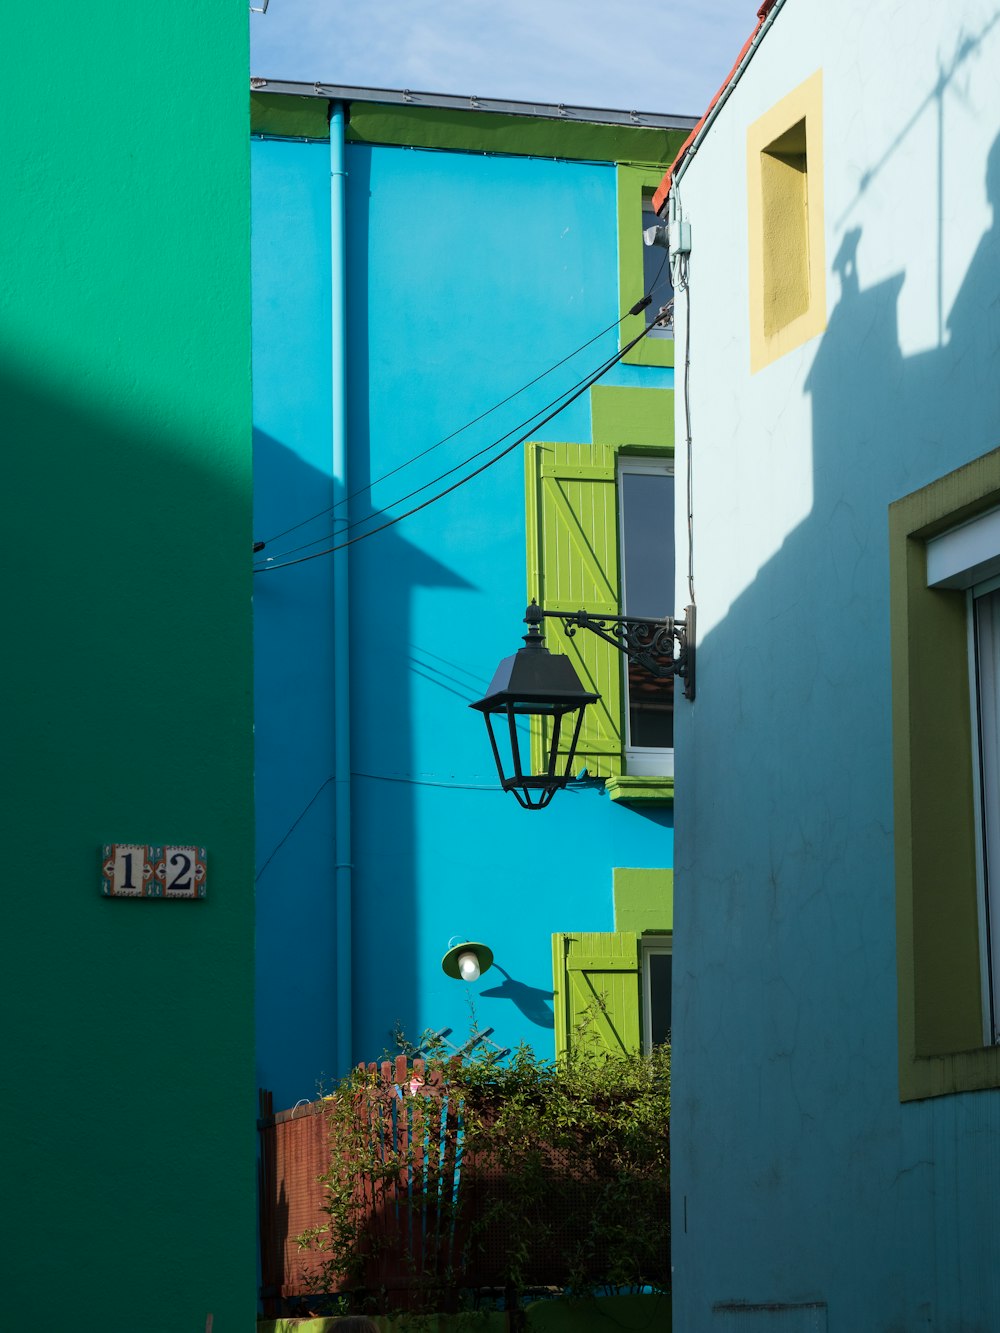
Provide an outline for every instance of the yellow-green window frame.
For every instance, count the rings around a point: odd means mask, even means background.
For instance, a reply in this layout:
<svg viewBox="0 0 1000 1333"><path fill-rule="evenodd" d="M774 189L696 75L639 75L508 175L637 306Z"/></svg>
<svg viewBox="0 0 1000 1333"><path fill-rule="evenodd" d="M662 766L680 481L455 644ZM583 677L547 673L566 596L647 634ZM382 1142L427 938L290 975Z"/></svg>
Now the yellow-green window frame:
<svg viewBox="0 0 1000 1333"><path fill-rule="evenodd" d="M618 456L669 459L673 456L673 389L597 386L591 392L592 443L531 442L525 448L525 472L528 600L536 600L544 609L574 611L583 607L595 614L618 614L620 609ZM602 695L601 702L589 708L578 749L579 767L605 780L610 798L636 805L657 804L673 801L673 778L629 776L625 771L623 724L623 658L619 652L586 630L568 638L557 621L547 620L544 628L550 650L568 653L586 687ZM546 749L541 723L532 729L532 762L537 771Z"/></svg>
<svg viewBox="0 0 1000 1333"><path fill-rule="evenodd" d="M590 1032L597 1053L642 1050L644 1026L643 938L673 941L673 871L669 868L614 867L613 874L614 932L557 933L553 935L553 996L556 1054L563 1055L571 1048L580 1029Z"/></svg>
<svg viewBox="0 0 1000 1333"><path fill-rule="evenodd" d="M646 294L643 261L642 216L644 197L653 195L663 179L663 166L620 164L617 169L617 194L619 309L623 317L619 329L619 347L624 346L646 328L646 311L634 316L627 313L632 306ZM631 365L674 367L674 343L673 338L645 337L623 357L624 362Z"/></svg>
<svg viewBox="0 0 1000 1333"><path fill-rule="evenodd" d="M973 731L969 678L967 602L965 591L927 587L927 541L1000 503L1000 450L996 450L889 506L899 1053L899 1085L901 1101L1000 1086L1000 1048L984 1046L979 934L979 898L972 757Z"/></svg>

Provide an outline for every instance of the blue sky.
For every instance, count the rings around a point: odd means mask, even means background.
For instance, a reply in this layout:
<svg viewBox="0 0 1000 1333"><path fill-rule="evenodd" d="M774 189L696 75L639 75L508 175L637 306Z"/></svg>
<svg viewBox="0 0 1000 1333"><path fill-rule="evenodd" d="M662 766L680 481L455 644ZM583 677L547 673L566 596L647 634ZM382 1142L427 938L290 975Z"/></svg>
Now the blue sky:
<svg viewBox="0 0 1000 1333"><path fill-rule="evenodd" d="M414 90L700 116L755 24L758 0L528 0L370 0L362 4L339 0L269 0L267 14L251 14L251 69L253 76Z"/></svg>

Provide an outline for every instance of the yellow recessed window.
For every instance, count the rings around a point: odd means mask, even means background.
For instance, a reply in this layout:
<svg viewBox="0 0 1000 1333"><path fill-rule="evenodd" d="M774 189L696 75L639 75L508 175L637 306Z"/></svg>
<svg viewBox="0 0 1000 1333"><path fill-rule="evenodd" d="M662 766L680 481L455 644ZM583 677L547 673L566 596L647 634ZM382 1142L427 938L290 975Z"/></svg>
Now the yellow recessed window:
<svg viewBox="0 0 1000 1333"><path fill-rule="evenodd" d="M822 169L822 79L819 71L749 127L747 143L751 371L755 372L825 330L826 320Z"/></svg>

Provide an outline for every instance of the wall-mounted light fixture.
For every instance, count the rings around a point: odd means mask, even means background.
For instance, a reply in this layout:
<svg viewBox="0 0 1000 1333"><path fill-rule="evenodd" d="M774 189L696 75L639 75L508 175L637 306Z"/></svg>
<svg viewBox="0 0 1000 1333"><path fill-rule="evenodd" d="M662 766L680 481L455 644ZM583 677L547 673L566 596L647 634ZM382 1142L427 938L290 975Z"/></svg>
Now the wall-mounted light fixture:
<svg viewBox="0 0 1000 1333"><path fill-rule="evenodd" d="M529 628L522 648L499 664L485 697L470 705L484 715L502 789L511 792L525 809L544 809L558 789L572 779L572 765L585 707L601 696L584 689L570 660L564 655L551 655L545 646L541 625L543 613L533 602L524 619ZM530 754L522 758L518 718L543 717L551 719L551 734L543 772L531 773ZM506 722L507 742L500 733L505 755L509 741L511 773L507 773L493 725L494 718ZM559 742L565 731L572 734L563 765L560 761Z"/></svg>
<svg viewBox="0 0 1000 1333"><path fill-rule="evenodd" d="M684 618L654 618L594 616L584 610L569 613L541 609L533 602L526 612L526 624L530 616L558 618L568 637L573 637L579 628L589 629L626 656L630 662L640 665L657 678L677 677L683 680L683 694L692 702L695 697L695 607L689 604Z"/></svg>
<svg viewBox="0 0 1000 1333"><path fill-rule="evenodd" d="M475 980L493 965L493 954L489 947L479 942L465 940L457 943L449 948L442 960L442 969L448 976L470 982Z"/></svg>
<svg viewBox="0 0 1000 1333"><path fill-rule="evenodd" d="M585 707L601 696L585 690L566 655L551 655L545 647L541 624L545 618L559 618L569 638L582 628L593 632L657 678L677 677L683 680L685 698L695 699L695 607L687 606L685 619L595 616L582 609L576 612L544 610L532 601L523 620L529 627L524 647L499 665L485 697L469 706L483 712L502 789L511 792L525 809L542 809L548 805L556 791L572 781L574 759ZM524 763L516 722L519 717L544 717L552 720L551 732L542 772L532 773L530 762ZM506 718L511 756L511 774L507 774L492 719ZM570 744L560 757L559 744L565 733L564 722L573 727Z"/></svg>

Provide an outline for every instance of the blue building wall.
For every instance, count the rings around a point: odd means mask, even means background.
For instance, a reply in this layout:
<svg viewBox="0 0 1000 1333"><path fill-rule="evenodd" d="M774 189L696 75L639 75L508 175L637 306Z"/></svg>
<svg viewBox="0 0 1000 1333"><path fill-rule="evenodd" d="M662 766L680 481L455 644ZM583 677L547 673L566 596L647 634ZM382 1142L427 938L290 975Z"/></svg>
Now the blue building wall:
<svg viewBox="0 0 1000 1333"><path fill-rule="evenodd" d="M467 1034L471 1013L506 1047L525 1039L545 1055L553 1052L551 935L558 930L613 930L612 867L672 865L672 808L640 813L593 789L562 793L545 814L527 814L499 791L482 719L466 705L483 694L498 661L518 647L525 601L524 462L519 448L492 469L427 510L351 548L354 1059L378 1059L400 1026L411 1039L427 1027ZM392 502L529 418L616 350L614 330L526 393L398 476L377 480L517 389L615 321L618 311L615 165L347 144L348 393L350 491L376 483L349 503L352 522ZM258 842L258 1073L281 1107L313 1094L318 1076L335 1074L335 962L331 561L328 557L258 575L255 584ZM257 139L252 143L256 530L274 564L290 549L332 531L329 514L278 539L276 534L331 505L329 145ZM471 987L445 978L439 960L453 935L483 940L494 950L497 966ZM541 438L590 441L589 398L586 394L545 429ZM670 388L672 370L618 365L604 383Z"/></svg>

